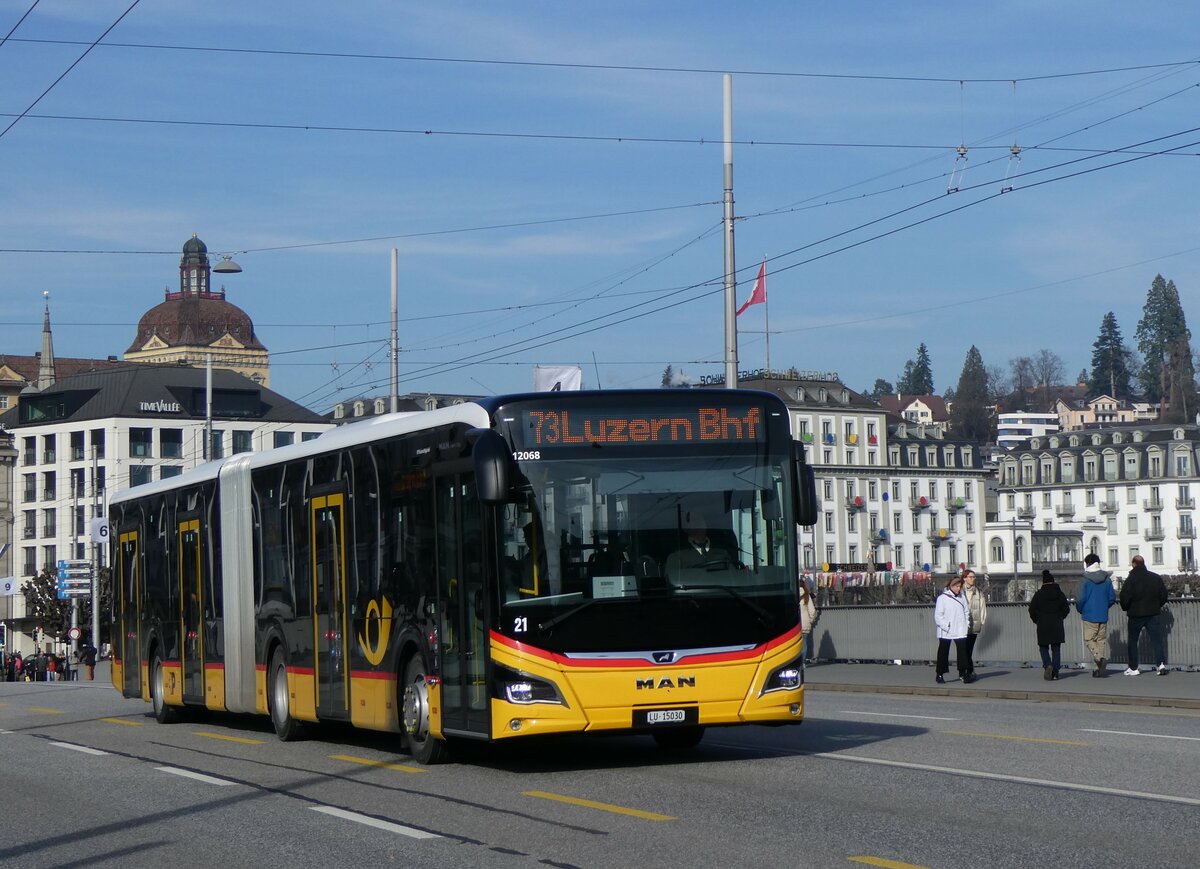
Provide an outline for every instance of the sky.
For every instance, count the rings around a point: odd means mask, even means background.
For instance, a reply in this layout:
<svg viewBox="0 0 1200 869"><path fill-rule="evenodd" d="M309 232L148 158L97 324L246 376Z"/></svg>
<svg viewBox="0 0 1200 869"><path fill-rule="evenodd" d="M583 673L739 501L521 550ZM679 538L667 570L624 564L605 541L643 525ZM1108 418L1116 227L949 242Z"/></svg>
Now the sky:
<svg viewBox="0 0 1200 869"><path fill-rule="evenodd" d="M1088 366L1103 315L1112 310L1129 345L1156 273L1176 282L1186 314L1197 318L1200 121L1200 6L1165 2L1146 15L1131 4L1086 2L978 4L850 2L836 4L667 2L255 2L153 0L0 0L0 354L37 352L47 290L57 356L119 356L131 345L139 316L177 287L181 245L194 234L245 270L219 279L271 352L271 388L322 413L340 400L389 392L391 248L399 254L399 392L485 393L530 389L535 365L581 365L585 388L658 388L667 365L693 379L724 372L723 73L732 73L735 252L740 306L766 259L767 301L737 317L740 370L770 368L833 371L858 391L897 377L924 341L938 392L955 385L972 344L991 368L1047 348L1061 356L1069 377Z"/></svg>

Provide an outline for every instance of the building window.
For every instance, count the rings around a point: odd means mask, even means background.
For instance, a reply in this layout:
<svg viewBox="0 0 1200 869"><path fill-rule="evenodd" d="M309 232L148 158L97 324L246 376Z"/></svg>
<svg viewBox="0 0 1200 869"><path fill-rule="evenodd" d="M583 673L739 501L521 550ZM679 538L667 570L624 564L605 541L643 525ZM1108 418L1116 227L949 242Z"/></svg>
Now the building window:
<svg viewBox="0 0 1200 869"><path fill-rule="evenodd" d="M153 456L152 439L152 430L149 428L131 428L129 435L129 457L147 458Z"/></svg>
<svg viewBox="0 0 1200 869"><path fill-rule="evenodd" d="M210 460L221 459L224 455L223 431L217 430L211 430L211 441L209 453L207 457Z"/></svg>
<svg viewBox="0 0 1200 869"><path fill-rule="evenodd" d="M315 439L320 436L320 432L303 432L300 439L304 442L310 441Z"/></svg>
<svg viewBox="0 0 1200 869"><path fill-rule="evenodd" d="M914 568L915 568L924 564L922 556L923 554L923 548L922 544L918 543L913 545L912 550Z"/></svg>
<svg viewBox="0 0 1200 869"><path fill-rule="evenodd" d="M81 431L70 433L70 449L71 461L82 461L85 457L85 448L84 441L85 433Z"/></svg>
<svg viewBox="0 0 1200 869"><path fill-rule="evenodd" d="M834 518L832 512L826 512L824 515L824 528L826 532L834 532Z"/></svg>
<svg viewBox="0 0 1200 869"><path fill-rule="evenodd" d="M43 522L42 537L53 537L57 535L56 518L56 508L43 509Z"/></svg>
<svg viewBox="0 0 1200 869"><path fill-rule="evenodd" d="M1015 497L1015 493L1009 493L1007 496L1007 507L1009 511L1015 510L1016 506Z"/></svg>
<svg viewBox="0 0 1200 869"><path fill-rule="evenodd" d="M898 502L901 497L901 486L900 481L897 480L892 482L892 499Z"/></svg>
<svg viewBox="0 0 1200 869"><path fill-rule="evenodd" d="M56 546L52 545L42 546L43 558L43 569L52 573L56 573L57 567L57 551Z"/></svg>
<svg viewBox="0 0 1200 869"><path fill-rule="evenodd" d="M160 469L159 479L166 479L180 475L183 470L182 466L163 465Z"/></svg>
<svg viewBox="0 0 1200 869"><path fill-rule="evenodd" d="M857 532L857 514L854 512L849 512L847 518L847 532Z"/></svg>
<svg viewBox="0 0 1200 869"><path fill-rule="evenodd" d="M825 563L831 565L836 563L835 548L833 545L826 545L825 550Z"/></svg>
<svg viewBox="0 0 1200 869"><path fill-rule="evenodd" d="M903 514L900 510L893 513L893 533L898 533L902 531L902 518Z"/></svg>
<svg viewBox="0 0 1200 869"><path fill-rule="evenodd" d="M848 546L848 561L853 564L858 562L858 547L855 543Z"/></svg>
<svg viewBox="0 0 1200 869"><path fill-rule="evenodd" d="M252 432L244 430L234 430L232 433L232 454L251 452Z"/></svg>
<svg viewBox="0 0 1200 869"><path fill-rule="evenodd" d="M43 485L42 500L56 500L56 472L43 472Z"/></svg>
<svg viewBox="0 0 1200 869"><path fill-rule="evenodd" d="M903 547L896 546L893 551L893 567L896 569L902 569L904 562Z"/></svg>
<svg viewBox="0 0 1200 869"><path fill-rule="evenodd" d="M878 500L878 481L873 479L868 481L868 495L870 500L874 501Z"/></svg>
<svg viewBox="0 0 1200 869"><path fill-rule="evenodd" d="M43 436L43 463L52 464L56 462L56 436L52 434Z"/></svg>
<svg viewBox="0 0 1200 869"><path fill-rule="evenodd" d="M151 466L143 465L130 466L129 473L130 487L141 485L150 482L151 478Z"/></svg>
<svg viewBox="0 0 1200 869"><path fill-rule="evenodd" d="M969 533L974 531L974 518L972 513L965 513L965 521L966 531Z"/></svg>
<svg viewBox="0 0 1200 869"><path fill-rule="evenodd" d="M975 544L968 543L966 547L967 556L966 563L970 566L975 564L976 560L976 548Z"/></svg>
<svg viewBox="0 0 1200 869"><path fill-rule="evenodd" d="M273 434L273 446L276 448L292 445L294 441L294 433L290 431L275 431Z"/></svg>
<svg viewBox="0 0 1200 869"><path fill-rule="evenodd" d="M102 459L105 457L105 433L103 429L98 429L90 431L90 439L91 445L95 458Z"/></svg>
<svg viewBox="0 0 1200 869"><path fill-rule="evenodd" d="M1119 551L1117 547L1110 547L1108 550L1108 564L1113 565L1117 564L1119 559Z"/></svg>
<svg viewBox="0 0 1200 869"><path fill-rule="evenodd" d="M1048 491L1043 492L1043 507L1048 508L1052 507L1051 498L1051 493Z"/></svg>
<svg viewBox="0 0 1200 869"><path fill-rule="evenodd" d="M176 428L161 429L159 433L160 447L160 456L163 458L182 458L183 430Z"/></svg>
<svg viewBox="0 0 1200 869"><path fill-rule="evenodd" d="M22 575L27 577L32 576L36 576L38 572L37 561L37 551L36 547L23 547L23 566Z"/></svg>
<svg viewBox="0 0 1200 869"><path fill-rule="evenodd" d="M1025 542L1023 537L1016 537L1014 548L1015 554L1015 559L1020 562L1025 560Z"/></svg>
<svg viewBox="0 0 1200 869"><path fill-rule="evenodd" d="M1152 547L1152 563L1155 565L1159 565L1163 564L1164 547L1160 545L1156 545Z"/></svg>

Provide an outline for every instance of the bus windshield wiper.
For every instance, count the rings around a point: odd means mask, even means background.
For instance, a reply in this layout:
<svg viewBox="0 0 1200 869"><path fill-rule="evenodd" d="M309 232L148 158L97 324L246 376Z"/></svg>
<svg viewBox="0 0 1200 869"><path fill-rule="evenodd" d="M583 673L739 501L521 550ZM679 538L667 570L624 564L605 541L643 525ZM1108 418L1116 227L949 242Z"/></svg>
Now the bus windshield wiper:
<svg viewBox="0 0 1200 869"><path fill-rule="evenodd" d="M715 584L706 584L697 586L676 586L674 590L692 592L710 589L717 589L726 593L753 613L764 628L770 628L770 614L739 591L730 586Z"/></svg>
<svg viewBox="0 0 1200 869"><path fill-rule="evenodd" d="M571 618L578 613L594 604L598 599L594 598L590 598L547 621L538 624L539 631L545 633L551 630L559 624Z"/></svg>

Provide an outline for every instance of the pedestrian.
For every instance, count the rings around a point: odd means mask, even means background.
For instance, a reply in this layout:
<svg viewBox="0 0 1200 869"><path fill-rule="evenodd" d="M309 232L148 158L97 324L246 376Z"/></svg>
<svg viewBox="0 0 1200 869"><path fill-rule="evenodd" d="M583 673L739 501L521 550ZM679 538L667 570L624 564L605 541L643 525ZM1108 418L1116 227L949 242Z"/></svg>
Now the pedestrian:
<svg viewBox="0 0 1200 869"><path fill-rule="evenodd" d="M1138 640L1143 629L1148 630L1157 666L1157 673L1161 676L1167 675L1165 639L1159 616L1168 599L1166 588L1161 576L1148 570L1141 555L1135 555L1132 560L1132 567L1121 589L1119 599L1121 607L1128 615L1127 664L1125 675L1134 676L1139 675L1138 652Z"/></svg>
<svg viewBox="0 0 1200 869"><path fill-rule="evenodd" d="M1042 570L1043 584L1034 595L1028 607L1031 620L1037 625L1037 639L1044 671L1044 678L1048 681L1058 679L1061 661L1061 646L1065 639L1065 630L1064 621L1070 611L1070 604L1049 570Z"/></svg>
<svg viewBox="0 0 1200 869"><path fill-rule="evenodd" d="M57 677L58 663L56 655L52 652L47 652L45 656L46 663L45 666L45 678L47 682L55 681Z"/></svg>
<svg viewBox="0 0 1200 869"><path fill-rule="evenodd" d="M81 650L80 654L80 658L86 669L86 677L88 681L94 681L94 673L97 657L97 650L89 639Z"/></svg>
<svg viewBox="0 0 1200 869"><path fill-rule="evenodd" d="M964 568L962 574L963 582L963 593L968 606L969 623L965 646L965 657L967 672L964 682L970 683L976 681L973 653L977 639L987 621L987 606L986 597L976 584L976 573L971 568Z"/></svg>
<svg viewBox="0 0 1200 869"><path fill-rule="evenodd" d="M1078 596L1075 605L1082 619L1084 643L1093 657L1094 665L1092 676L1102 678L1107 676L1107 635L1109 611L1117 599L1111 579L1111 571L1101 568L1099 556L1090 552L1084 559L1085 566Z"/></svg>
<svg viewBox="0 0 1200 869"><path fill-rule="evenodd" d="M817 612L812 593L805 578L799 577L799 606L802 636L802 653L804 660L812 659L811 634L817 618Z"/></svg>
<svg viewBox="0 0 1200 869"><path fill-rule="evenodd" d="M966 645L969 626L969 617L967 603L962 591L964 583L962 576L953 576L937 598L934 615L938 645L935 672L935 681L940 684L945 682L945 675L949 669L949 650L952 642L955 646L956 662L961 680L967 682L967 668Z"/></svg>

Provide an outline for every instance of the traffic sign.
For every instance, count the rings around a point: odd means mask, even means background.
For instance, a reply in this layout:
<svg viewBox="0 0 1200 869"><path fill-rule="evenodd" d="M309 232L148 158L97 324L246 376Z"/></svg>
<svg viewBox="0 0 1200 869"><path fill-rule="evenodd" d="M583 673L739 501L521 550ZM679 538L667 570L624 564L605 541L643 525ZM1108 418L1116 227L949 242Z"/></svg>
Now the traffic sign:
<svg viewBox="0 0 1200 869"><path fill-rule="evenodd" d="M79 627L73 627L68 630L68 638L71 640L77 640L81 637L82 633Z"/></svg>
<svg viewBox="0 0 1200 869"><path fill-rule="evenodd" d="M59 560L57 564L58 570L69 569L86 568L91 569L91 561L87 559L73 559L71 560Z"/></svg>
<svg viewBox="0 0 1200 869"><path fill-rule="evenodd" d="M90 520L89 529L90 538L92 542L102 544L107 543L110 537L111 530L111 526L106 518L101 517Z"/></svg>

